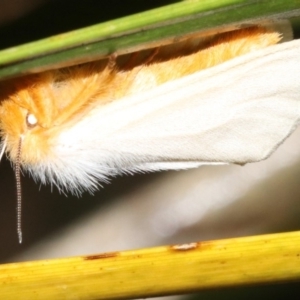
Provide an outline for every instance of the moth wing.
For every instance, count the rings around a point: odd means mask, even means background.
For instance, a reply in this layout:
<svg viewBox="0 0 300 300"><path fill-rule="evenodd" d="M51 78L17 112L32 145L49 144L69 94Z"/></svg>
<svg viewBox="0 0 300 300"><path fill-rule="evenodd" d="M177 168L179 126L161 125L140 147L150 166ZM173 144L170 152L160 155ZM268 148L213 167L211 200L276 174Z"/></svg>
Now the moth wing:
<svg viewBox="0 0 300 300"><path fill-rule="evenodd" d="M196 166L200 163L234 163L243 164L262 160L266 158L287 138L299 123L300 113L300 41L296 40L270 47L264 50L243 56L218 66L163 85L150 91L117 101L119 109L109 114L110 122L115 122L118 128L109 134L112 136L102 140L102 145L110 145L107 150L127 155L133 163L124 162L124 167L145 169L158 168L166 169L191 167Z"/></svg>
<svg viewBox="0 0 300 300"><path fill-rule="evenodd" d="M293 40L245 55L211 68L162 85L149 91L126 97L95 108L84 118L74 125L62 131L58 138L56 150L55 174L60 176L58 181L53 175L52 169L44 176L44 166L31 172L45 182L47 177L58 185L62 185L69 189L75 190L81 187L92 189L96 184L96 180L104 180L110 175L127 172L191 168L202 164L221 163L235 163L242 164L259 161L268 157L293 131L300 121L300 40Z"/></svg>

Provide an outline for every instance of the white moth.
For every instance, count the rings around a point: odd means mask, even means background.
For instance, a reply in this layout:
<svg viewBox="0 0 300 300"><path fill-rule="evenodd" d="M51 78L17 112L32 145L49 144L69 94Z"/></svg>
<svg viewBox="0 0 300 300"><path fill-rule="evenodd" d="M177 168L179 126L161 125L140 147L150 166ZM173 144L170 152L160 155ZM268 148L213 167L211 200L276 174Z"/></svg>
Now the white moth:
<svg viewBox="0 0 300 300"><path fill-rule="evenodd" d="M97 180L124 172L148 171L196 167L204 163L233 163L242 164L264 160L293 132L300 120L300 40L277 45L237 58L210 69L196 73L181 79L170 82L149 91L126 97L90 111L89 115L64 131L58 137L55 151L56 157L46 165L42 164L33 170L29 169L34 176L45 181L49 178L58 184L71 189L79 187L93 188Z"/></svg>
<svg viewBox="0 0 300 300"><path fill-rule="evenodd" d="M233 163L242 164L259 161L268 157L293 131L300 121L300 40L295 40L262 49L233 59L211 68L171 81L149 90L98 105L92 104L85 114L61 125L54 124L49 128L45 125L39 127L39 120L34 107L18 107L18 97L13 96L2 104L1 115L2 152L7 151L13 161L16 160L18 140L22 140L22 151L20 162L24 169L30 172L35 179L54 184L60 188L76 192L87 190L93 191L97 186L98 182L121 173L145 172L154 170L183 169L211 163ZM7 109L18 110L23 122L17 124L22 132L16 140L9 136L11 124L6 124L8 115L12 112ZM48 137L46 150L34 148L39 142L34 134ZM55 112L44 110L48 119ZM33 141L29 149L24 150L31 138ZM67 97L62 91L57 91L62 93L62 97ZM12 104L7 108L6 102Z"/></svg>
<svg viewBox="0 0 300 300"><path fill-rule="evenodd" d="M177 79L174 69L180 62L180 58L173 59L170 80L158 80L170 61L157 62L146 66L138 66L129 71L118 71L110 66L96 63L81 67L48 72L32 76L12 83L12 89L0 107L0 121L2 141L2 155L6 152L11 160L42 182L56 185L59 189L80 193L85 190L94 191L100 182L122 173L144 172L161 170L194 168L204 164L235 163L244 164L265 159L294 131L300 119L300 40L296 40L271 46L264 45L263 49L253 51L204 70ZM191 54L189 62L183 62L181 66L194 64L195 54ZM159 75L154 70L157 66Z"/></svg>

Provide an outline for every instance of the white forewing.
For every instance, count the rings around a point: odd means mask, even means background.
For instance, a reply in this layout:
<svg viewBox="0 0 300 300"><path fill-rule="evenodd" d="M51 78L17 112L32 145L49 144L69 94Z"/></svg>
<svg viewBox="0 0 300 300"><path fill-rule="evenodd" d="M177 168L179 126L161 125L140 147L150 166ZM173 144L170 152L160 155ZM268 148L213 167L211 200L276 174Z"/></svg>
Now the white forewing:
<svg viewBox="0 0 300 300"><path fill-rule="evenodd" d="M287 138L299 123L300 113L300 41L295 40L239 57L220 65L162 85L152 90L120 99L94 109L77 124L62 131L58 139L54 143L54 155L47 165L42 164L30 172L35 176L45 181L53 182L59 186L71 190L94 189L98 180L105 180L107 176L111 176L124 172L149 171L163 169L178 169L194 167L204 163L234 163L243 164L262 160L266 158Z"/></svg>

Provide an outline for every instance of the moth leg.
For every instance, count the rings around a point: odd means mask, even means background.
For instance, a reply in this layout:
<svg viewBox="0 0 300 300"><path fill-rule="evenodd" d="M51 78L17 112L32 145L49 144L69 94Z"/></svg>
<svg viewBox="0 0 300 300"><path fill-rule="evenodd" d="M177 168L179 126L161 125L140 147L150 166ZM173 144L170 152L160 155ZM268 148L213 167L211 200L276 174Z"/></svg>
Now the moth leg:
<svg viewBox="0 0 300 300"><path fill-rule="evenodd" d="M154 61L155 57L158 55L160 47L156 47L158 48L154 48L151 52L150 54L146 59L144 63L146 65Z"/></svg>
<svg viewBox="0 0 300 300"><path fill-rule="evenodd" d="M115 69L117 64L116 59L117 61L117 54L115 53L111 53L113 54L110 54L108 58L107 67L109 70L113 70Z"/></svg>
<svg viewBox="0 0 300 300"><path fill-rule="evenodd" d="M159 51L159 48L155 48L152 50L150 50L150 54L146 53L146 55L140 54L140 52L135 52L130 54L129 58L126 62L122 67L122 69L127 71L132 69L138 66L141 68L143 68L143 66L147 65L152 62L157 55Z"/></svg>

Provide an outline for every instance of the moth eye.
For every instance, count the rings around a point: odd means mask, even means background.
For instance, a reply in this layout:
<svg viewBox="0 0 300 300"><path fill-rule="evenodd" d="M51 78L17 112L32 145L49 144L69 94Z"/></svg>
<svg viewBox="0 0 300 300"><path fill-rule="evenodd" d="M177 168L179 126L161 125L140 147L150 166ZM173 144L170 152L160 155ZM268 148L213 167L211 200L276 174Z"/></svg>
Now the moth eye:
<svg viewBox="0 0 300 300"><path fill-rule="evenodd" d="M26 117L26 122L28 127L33 127L38 124L36 123L38 122L37 119L34 114L28 113Z"/></svg>

